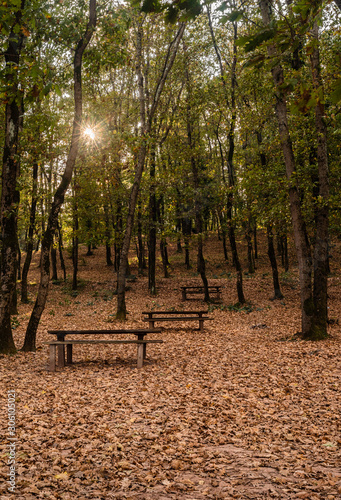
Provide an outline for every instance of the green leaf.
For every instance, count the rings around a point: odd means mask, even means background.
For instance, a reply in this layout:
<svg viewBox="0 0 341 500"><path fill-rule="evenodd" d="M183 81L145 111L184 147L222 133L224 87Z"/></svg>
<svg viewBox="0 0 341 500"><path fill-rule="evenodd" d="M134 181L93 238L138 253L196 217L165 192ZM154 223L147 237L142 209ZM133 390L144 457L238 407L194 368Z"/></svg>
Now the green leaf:
<svg viewBox="0 0 341 500"><path fill-rule="evenodd" d="M259 54L249 59L244 65L244 68L257 66L258 67L262 66L265 60L265 56L261 54Z"/></svg>
<svg viewBox="0 0 341 500"><path fill-rule="evenodd" d="M144 0L142 5L141 10L144 12L160 12L161 8L160 4L158 0Z"/></svg>
<svg viewBox="0 0 341 500"><path fill-rule="evenodd" d="M254 50L258 47L264 42L274 38L278 30L274 29L267 29L253 36L241 37L235 42L239 46L243 46L246 53Z"/></svg>
<svg viewBox="0 0 341 500"><path fill-rule="evenodd" d="M243 11L237 10L238 11L234 11L228 15L227 16L228 20L232 22L235 22L240 20L243 16Z"/></svg>
<svg viewBox="0 0 341 500"><path fill-rule="evenodd" d="M43 95L47 95L50 92L52 88L52 82L48 83L44 88L43 91Z"/></svg>
<svg viewBox="0 0 341 500"><path fill-rule="evenodd" d="M60 88L56 83L54 86L54 89L56 93L59 97L62 97L62 93Z"/></svg>
<svg viewBox="0 0 341 500"><path fill-rule="evenodd" d="M171 5L167 8L167 12L165 18L166 22L170 22L168 23L173 24L176 22L178 13L178 10Z"/></svg>
<svg viewBox="0 0 341 500"><path fill-rule="evenodd" d="M236 45L242 47L246 45L250 39L250 37L246 36L240 36L236 41ZM227 17L226 15L225 17Z"/></svg>
<svg viewBox="0 0 341 500"><path fill-rule="evenodd" d="M227 9L228 6L226 1L225 1L218 7L217 11L218 10L222 12Z"/></svg>
<svg viewBox="0 0 341 500"><path fill-rule="evenodd" d="M338 79L335 84L335 86L334 90L330 95L329 97L332 102L334 103L338 103L341 99L341 79Z"/></svg>
<svg viewBox="0 0 341 500"><path fill-rule="evenodd" d="M32 78L34 78L34 79L38 77L40 73L40 68L36 65L32 67L30 71L31 73Z"/></svg>

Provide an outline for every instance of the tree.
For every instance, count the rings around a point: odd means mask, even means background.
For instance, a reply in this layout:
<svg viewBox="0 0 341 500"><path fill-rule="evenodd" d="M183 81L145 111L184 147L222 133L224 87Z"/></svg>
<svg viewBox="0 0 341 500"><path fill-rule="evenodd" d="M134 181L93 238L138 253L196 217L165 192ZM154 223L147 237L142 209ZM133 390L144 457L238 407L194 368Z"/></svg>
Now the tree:
<svg viewBox="0 0 341 500"><path fill-rule="evenodd" d="M137 161L134 180L130 194L127 221L121 254L120 263L117 280L117 308L116 319L126 319L125 288L126 273L128 264L128 254L132 232L136 204L147 152L148 141L151 132L153 120L169 73L173 65L179 45L185 29L185 22L180 23L175 36L168 47L162 70L154 90L149 109L147 107L145 91L145 84L143 72L142 48L143 26L143 16L137 21L136 44L137 72L139 96L140 108L140 144L137 156Z"/></svg>
<svg viewBox="0 0 341 500"><path fill-rule="evenodd" d="M272 74L276 92L276 113L289 186L289 195L295 242L299 270L302 318L302 334L304 338L313 339L325 338L327 334L327 317L326 313L327 287L326 262L327 248L328 206L328 178L326 158L326 151L325 130L323 120L323 114L322 99L318 98L316 113L316 122L318 139L319 159L319 190L321 194L323 208L319 209L317 226L318 232L317 247L314 255L315 263L316 277L319 281L315 281L316 301L313 294L312 279L313 264L310 245L302 210L300 195L297 183L295 160L289 126L283 67L277 62L272 68ZM315 42L312 54L313 79L315 90L321 89L321 83L319 71L318 50ZM267 0L260 0L260 8L263 22L266 27L270 27L271 17L271 3ZM271 42L268 46L269 57L276 60L278 53L275 43ZM321 301L319 306L317 301Z"/></svg>
<svg viewBox="0 0 341 500"><path fill-rule="evenodd" d="M35 351L36 334L40 319L46 304L50 274L50 249L53 241L53 237L58 224L58 216L62 205L64 201L65 194L71 182L73 170L76 160L78 152L81 133L82 113L82 61L84 52L90 41L96 26L96 0L89 0L89 20L84 34L76 46L73 62L74 76L74 102L75 108L70 148L62 179L56 191L49 215L48 223L42 240L41 259L41 275L39 288L37 298L27 327L25 339L22 351Z"/></svg>
<svg viewBox="0 0 341 500"><path fill-rule="evenodd" d="M19 200L19 191L17 185L20 166L18 154L19 132L22 109L22 96L20 91L18 70L20 62L20 57L25 35L25 30L22 25L25 6L25 0L22 0L16 10L12 5L13 10L7 21L10 27L5 54L5 75L7 92L5 110L5 139L2 163L2 181L0 222L1 226L1 263L0 326L0 353L12 353L16 351L12 335L10 310L12 298L15 291L18 242L17 241L17 219Z"/></svg>
<svg viewBox="0 0 341 500"><path fill-rule="evenodd" d="M234 200L234 192L236 175L234 165L235 141L235 132L237 121L237 112L236 97L237 79L236 75L237 65L237 39L238 37L237 22L232 23L233 34L232 39L232 51L230 67L230 100L227 91L227 76L223 64L219 48L217 44L210 13L210 7L207 5L207 11L211 35L213 44L219 63L220 73L226 106L231 108L231 115L228 133L228 149L226 161L228 169L227 213L227 222L228 232L232 254L233 262L235 266L237 274L237 287L238 301L241 305L246 302L243 289L243 282L242 267L240 261L236 242L235 229L232 215Z"/></svg>

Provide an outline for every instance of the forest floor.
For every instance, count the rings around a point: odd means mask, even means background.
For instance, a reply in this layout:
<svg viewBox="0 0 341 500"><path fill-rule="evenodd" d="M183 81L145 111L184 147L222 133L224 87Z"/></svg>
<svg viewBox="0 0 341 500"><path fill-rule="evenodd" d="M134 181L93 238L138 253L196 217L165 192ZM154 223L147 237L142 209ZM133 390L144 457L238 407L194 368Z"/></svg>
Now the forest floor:
<svg viewBox="0 0 341 500"><path fill-rule="evenodd" d="M177 254L175 244L169 246L171 277L164 280L159 262L156 297L148 296L148 277L138 276L133 252L131 271L137 279L128 283L127 299L128 319L124 325L116 320L115 275L105 264L105 252L101 247L87 258L85 248L81 248L80 285L78 293L71 292L71 259L67 259L69 281L51 285L47 306L39 326L36 352L0 357L0 377L3 414L0 419L4 438L0 446L0 495L1 499L90 499L183 500L220 499L288 499L329 500L341 498L341 413L340 380L341 246L339 241L334 247L329 284L329 338L321 342L302 341L296 334L300 329L300 307L297 271L292 257L289 273L280 272L284 300L272 300L272 277L263 240L255 274L244 273L245 294L249 304L243 308L237 308L235 276L231 263L224 263L221 242L211 238L205 246L209 283L224 285L222 303L209 305L211 321L206 322L204 332L197 332L191 323L161 323L163 344L148 345L146 362L141 370L136 370L136 347L129 345L77 346L74 350L75 364L54 373L48 372L48 350L44 342L51 340L47 329L144 328L141 311L148 309L201 309L207 306L200 300L181 301L180 285L200 283L200 278L195 271L195 248L191 250L192 270L185 270L183 254ZM16 393L16 488L13 496L8 490L10 441L7 426L7 390ZM15 343L21 348L32 304L19 304L19 314L13 320ZM33 301L39 280L38 258L36 253L30 273L30 296Z"/></svg>

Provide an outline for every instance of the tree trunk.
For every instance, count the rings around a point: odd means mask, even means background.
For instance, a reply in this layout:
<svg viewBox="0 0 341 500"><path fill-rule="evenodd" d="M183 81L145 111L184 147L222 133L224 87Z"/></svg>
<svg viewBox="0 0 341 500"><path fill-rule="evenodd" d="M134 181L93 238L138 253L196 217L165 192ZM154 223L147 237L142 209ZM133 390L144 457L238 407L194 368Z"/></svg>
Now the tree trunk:
<svg viewBox="0 0 341 500"><path fill-rule="evenodd" d="M314 307L314 329L313 338L318 340L327 337L327 321L328 319L327 308L328 263L328 232L329 210L329 179L328 164L327 141L327 133L325 121L324 99L322 95L315 108L315 125L317 136L318 189L319 189L316 211L316 233L314 251L314 280L313 285ZM315 23L312 33L314 41L313 50L310 57L313 83L316 93L323 91L323 84L321 75L320 62L318 39L318 25Z"/></svg>
<svg viewBox="0 0 341 500"><path fill-rule="evenodd" d="M111 253L111 234L108 207L105 203L104 207L105 219L105 231L106 251L106 265L109 267L113 266L112 258Z"/></svg>
<svg viewBox="0 0 341 500"><path fill-rule="evenodd" d="M201 277L204 289L204 299L206 303L210 301L207 276L206 275L205 261L203 253L203 220L202 205L199 175L198 162L195 152L196 148L196 141L194 135L194 129L193 124L197 121L193 114L191 99L192 99L191 85L188 65L186 65L186 75L188 91L187 110L187 138L191 156L190 158L193 177L193 184L195 196L194 204L195 208L195 226L197 242L197 270Z"/></svg>
<svg viewBox="0 0 341 500"><path fill-rule="evenodd" d="M170 264L168 258L167 241L164 235L161 235L160 246L160 250L162 261L164 274L164 278L168 278L170 277L169 270Z"/></svg>
<svg viewBox="0 0 341 500"><path fill-rule="evenodd" d="M47 298L49 281L50 267L50 262L49 255L54 233L58 223L58 216L63 203L65 194L70 184L74 167L78 153L81 130L82 114L82 60L83 54L91 38L96 26L96 0L89 0L89 21L84 35L79 42L76 48L73 62L74 70L74 94L75 110L70 148L64 172L60 183L56 191L50 212L46 230L42 240L41 261L41 272L40 283L37 297L29 322L26 332L25 340L22 351L35 351L36 335L41 316L44 310Z"/></svg>
<svg viewBox="0 0 341 500"><path fill-rule="evenodd" d="M77 202L76 193L74 195L74 203L73 226L72 250L73 275L72 286L72 290L77 290L78 286L78 274L79 252L79 247L78 232L79 228L78 211L78 206Z"/></svg>
<svg viewBox="0 0 341 500"><path fill-rule="evenodd" d="M128 255L133 227L134 215L137 198L143 170L146 153L146 143L143 139L143 144L140 146L135 174L135 178L130 195L128 213L124 237L123 243L120 255L120 259L117 282L117 308L116 319L126 320L126 314L125 291L125 285L128 266Z"/></svg>
<svg viewBox="0 0 341 500"><path fill-rule="evenodd" d="M268 254L272 270L273 281L274 291L274 295L273 299L282 299L283 297L282 293L281 293L279 280L278 273L277 263L274 245L273 231L271 225L268 225L267 228L268 250Z"/></svg>
<svg viewBox="0 0 341 500"><path fill-rule="evenodd" d="M51 256L52 272L52 276L51 278L54 282L54 280L58 280L57 263L57 249L55 245L54 238L52 239L51 252Z"/></svg>
<svg viewBox="0 0 341 500"><path fill-rule="evenodd" d="M253 232L254 246L254 257L256 261L258 258L258 249L257 232L257 223L255 220Z"/></svg>
<svg viewBox="0 0 341 500"><path fill-rule="evenodd" d="M165 236L164 221L164 199L162 195L158 204L158 217L160 228L160 250L162 261L164 274L164 278L169 278L169 272L170 264L168 258L167 241Z"/></svg>
<svg viewBox="0 0 341 500"><path fill-rule="evenodd" d="M152 296L156 295L156 236L157 214L157 208L155 188L155 175L156 171L155 152L155 144L153 144L151 149L150 156L150 180L149 203L149 230L148 253L148 286L149 292Z"/></svg>
<svg viewBox="0 0 341 500"><path fill-rule="evenodd" d="M238 298L238 303L243 304L246 302L243 290L242 268L240 262L235 237L234 225L232 219L233 195L233 189L235 186L235 177L233 160L234 156L235 144L234 140L237 115L236 98L236 91L237 81L236 77L237 63L237 25L234 21L233 26L233 54L231 68L231 119L228 137L228 152L227 156L228 178L228 185L229 189L227 199L227 219L228 231L232 255L232 260L237 272L237 281L236 285ZM209 5L207 5L207 11L209 24L212 40L219 64L221 80L223 85L225 99L227 108L229 105L229 100L226 82L227 80L225 70L223 66L220 52L217 44L211 19ZM223 173L223 178L225 181L225 176Z"/></svg>
<svg viewBox="0 0 341 500"><path fill-rule="evenodd" d="M245 234L247 243L248 268L248 270L249 274L253 274L255 271L255 261L252 243L252 236L251 219L251 215L249 215Z"/></svg>
<svg viewBox="0 0 341 500"><path fill-rule="evenodd" d="M312 290L312 260L310 246L301 207L300 196L297 183L295 160L293 151L288 122L286 98L283 88L284 81L283 70L280 64L276 64L272 69L272 74L274 83L276 90L276 102L275 107L279 130L279 133L286 169L287 178L289 182L289 195L291 214L293 224L295 245L298 262L300 285L300 292L302 317L301 319L303 336L307 338L314 336L314 306ZM260 0L260 5L263 22L265 25L269 25L271 20L271 9L269 0ZM277 56L276 47L273 45L268 47L269 56L272 58Z"/></svg>
<svg viewBox="0 0 341 500"><path fill-rule="evenodd" d="M145 269L146 269L145 254L145 250L143 238L142 225L142 219L141 206L139 202L138 211L137 223L138 229L137 227L138 241L138 273L142 276Z"/></svg>
<svg viewBox="0 0 341 500"><path fill-rule="evenodd" d="M243 290L243 283L242 268L239 259L236 242L234 226L232 222L232 217L228 215L228 222L229 223L228 230L230 244L231 248L232 256L237 275L237 282L236 284L238 300L239 304L243 304L246 302ZM230 210L229 205L228 206L228 214Z"/></svg>
<svg viewBox="0 0 341 500"><path fill-rule="evenodd" d="M185 265L187 270L191 269L190 258L190 251L189 249L191 232L192 224L191 219L190 219L186 217L182 219L182 225L184 238L185 258Z"/></svg>
<svg viewBox="0 0 341 500"><path fill-rule="evenodd" d="M34 161L33 165L32 180L32 198L30 212L30 218L26 249L26 256L22 272L21 289L21 303L28 303L28 290L27 281L29 269L31 263L33 250L33 240L36 214L37 196L38 165L38 163Z"/></svg>
<svg viewBox="0 0 341 500"><path fill-rule="evenodd" d="M62 229L60 224L59 223L57 227L58 231L58 241L59 255L61 268L63 272L63 277L64 281L66 281L67 275L66 276L66 271L65 262L63 254L63 244L62 233Z"/></svg>
<svg viewBox="0 0 341 500"><path fill-rule="evenodd" d="M8 39L8 45L5 54L5 71L6 91L9 97L5 107L5 139L3 152L2 175L1 208L0 220L1 232L1 263L0 326L0 354L7 354L16 352L16 348L13 340L11 324L11 304L16 285L17 248L17 222L19 199L19 190L17 184L20 171L18 152L19 129L21 124L20 113L21 107L18 103L18 99L22 99L18 96L19 86L18 76L15 69L20 66L20 57L24 36L20 27L25 1L23 0L15 16L14 25Z"/></svg>
<svg viewBox="0 0 341 500"><path fill-rule="evenodd" d="M17 280L21 280L21 251L20 247L19 242L18 240L18 248L17 265Z"/></svg>
<svg viewBox="0 0 341 500"><path fill-rule="evenodd" d="M219 211L218 210L218 215L220 224L221 232L221 238L223 246L224 258L225 262L227 263L229 259L228 260L228 255L226 238L227 236L226 227L225 225L226 223L224 219L223 214Z"/></svg>
<svg viewBox="0 0 341 500"><path fill-rule="evenodd" d="M146 120L146 102L143 71L142 64L142 43L143 35L142 26L143 20L139 23L137 37L137 72L139 92L141 132L141 140L137 158L137 162L134 180L130 195L127 220L121 255L117 281L117 309L116 318L126 320L125 286L126 274L128 263L128 255L133 227L135 209L146 156L147 150L147 143L151 130L152 123L154 116L159 104L160 98L168 75L173 65L181 38L182 38L185 28L185 23L180 23L180 26L174 39L169 46L163 70L156 87L151 106Z"/></svg>
<svg viewBox="0 0 341 500"><path fill-rule="evenodd" d="M115 272L119 272L119 266L121 255L122 241L123 225L121 209L121 202L119 199L117 203L116 217L116 221L113 222L114 226L114 240L115 238L114 245L115 254L114 261L114 268Z"/></svg>
<svg viewBox="0 0 341 500"><path fill-rule="evenodd" d="M284 268L285 272L288 272L289 268L288 246L287 238L287 234L286 233L280 235L281 247L281 253L282 265Z"/></svg>

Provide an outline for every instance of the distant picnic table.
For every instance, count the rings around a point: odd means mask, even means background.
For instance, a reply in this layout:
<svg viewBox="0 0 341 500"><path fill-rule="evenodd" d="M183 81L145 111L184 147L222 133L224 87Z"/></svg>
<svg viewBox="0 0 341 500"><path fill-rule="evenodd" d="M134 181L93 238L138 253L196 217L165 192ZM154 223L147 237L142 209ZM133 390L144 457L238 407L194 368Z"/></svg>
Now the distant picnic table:
<svg viewBox="0 0 341 500"><path fill-rule="evenodd" d="M62 368L67 364L72 364L73 345L86 344L92 345L111 344L137 344L137 368L141 368L146 357L146 345L152 343L162 343L164 340L156 339L150 339L146 340L145 335L153 333L161 333L161 329L149 328L147 329L124 329L102 330L49 330L48 333L56 336L56 340L51 342L46 342L49 347L49 370L53 373L56 369L56 350L58 347L58 367ZM93 338L102 335L120 335L123 334L132 334L138 338L134 340L129 338L121 339ZM92 338L65 339L66 336L73 336L75 335L80 336L91 335ZM66 345L67 356L65 362L65 347Z"/></svg>
<svg viewBox="0 0 341 500"><path fill-rule="evenodd" d="M202 331L204 327L204 321L213 319L207 316L208 312L207 310L193 310L189 311L177 310L170 310L166 311L162 310L155 310L151 311L145 311L141 313L147 315L147 317L143 318L143 321L149 322L149 328L154 328L155 322L174 321L199 321L199 330Z"/></svg>
<svg viewBox="0 0 341 500"><path fill-rule="evenodd" d="M188 299L188 295L194 295L198 294L203 295L204 293L204 286L202 285L195 285L186 286L188 285L184 286L181 286L182 296L182 300L184 301ZM218 300L221 300L221 292L222 286L220 285L210 285L209 284L208 289L210 293L215 293Z"/></svg>

